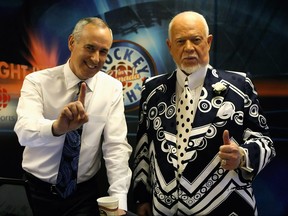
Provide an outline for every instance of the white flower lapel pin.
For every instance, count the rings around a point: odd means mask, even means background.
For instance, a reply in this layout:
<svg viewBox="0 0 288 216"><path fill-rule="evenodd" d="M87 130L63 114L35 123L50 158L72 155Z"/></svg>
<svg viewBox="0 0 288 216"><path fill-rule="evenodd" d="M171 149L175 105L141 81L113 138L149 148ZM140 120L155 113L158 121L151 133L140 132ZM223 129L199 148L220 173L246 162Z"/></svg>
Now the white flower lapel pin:
<svg viewBox="0 0 288 216"><path fill-rule="evenodd" d="M218 82L212 85L212 87L214 92L218 95L222 94L220 93L226 90L227 88L223 83L219 82Z"/></svg>

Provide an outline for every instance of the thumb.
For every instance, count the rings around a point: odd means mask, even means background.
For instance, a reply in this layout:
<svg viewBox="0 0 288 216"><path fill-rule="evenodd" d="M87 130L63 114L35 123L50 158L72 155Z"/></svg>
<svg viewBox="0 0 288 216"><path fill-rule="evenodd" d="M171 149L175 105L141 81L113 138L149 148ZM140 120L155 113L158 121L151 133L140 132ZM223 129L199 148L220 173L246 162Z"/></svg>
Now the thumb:
<svg viewBox="0 0 288 216"><path fill-rule="evenodd" d="M79 100L83 105L84 107L85 101L86 91L87 87L85 82L83 82L82 84L81 82L80 90L78 98L78 102Z"/></svg>
<svg viewBox="0 0 288 216"><path fill-rule="evenodd" d="M229 145L230 143L229 131L228 130L224 130L223 135L223 144L225 145Z"/></svg>

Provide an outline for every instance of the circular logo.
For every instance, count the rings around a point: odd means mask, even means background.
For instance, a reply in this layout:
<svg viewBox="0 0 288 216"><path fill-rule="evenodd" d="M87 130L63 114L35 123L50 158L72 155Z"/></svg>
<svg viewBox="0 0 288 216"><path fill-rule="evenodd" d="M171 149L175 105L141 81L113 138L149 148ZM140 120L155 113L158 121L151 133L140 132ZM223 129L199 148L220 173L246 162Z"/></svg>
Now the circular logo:
<svg viewBox="0 0 288 216"><path fill-rule="evenodd" d="M108 55L104 66L102 70L108 74L122 82L124 95L124 102L126 111L130 111L134 110L138 108L141 95L141 90L143 81L147 78L156 75L156 69L155 64L152 58L148 52L140 45L130 41L124 40L114 40L111 48Z"/></svg>
<svg viewBox="0 0 288 216"><path fill-rule="evenodd" d="M2 108L6 108L10 100L10 96L7 91L6 89L2 88L0 88L0 111Z"/></svg>

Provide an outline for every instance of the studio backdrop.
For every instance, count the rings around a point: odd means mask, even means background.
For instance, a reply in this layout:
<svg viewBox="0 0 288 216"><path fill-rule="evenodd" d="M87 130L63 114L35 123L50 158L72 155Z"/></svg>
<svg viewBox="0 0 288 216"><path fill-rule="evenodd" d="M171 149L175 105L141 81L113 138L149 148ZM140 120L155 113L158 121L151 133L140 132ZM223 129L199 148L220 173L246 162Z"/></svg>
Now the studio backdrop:
<svg viewBox="0 0 288 216"><path fill-rule="evenodd" d="M260 101L267 116L273 139L275 143L277 156L259 176L255 183L255 191L259 206L259 215L285 215L288 211L287 179L288 160L285 154L284 147L288 140L287 132L288 108L287 104L288 94L288 63L286 54L288 49L288 21L287 10L276 0L243 0L239 1L227 0L133 0L39 0L1 0L0 5L1 23L0 47L0 176L19 177L21 170L22 149L13 130L17 118L16 113L16 108L23 80L26 75L35 71L65 63L69 59L68 37L77 21L81 18L91 16L97 16L106 21L113 31L114 41L103 69L103 71L121 81L123 86L125 109L129 132L128 137L130 144L135 148L138 116L138 109L142 83L145 78L165 73L170 73L175 69L175 65L170 55L166 45L168 23L173 16L182 11L191 10L202 13L207 20L213 39L210 55L211 65L216 68L245 72L250 74L256 86Z"/></svg>

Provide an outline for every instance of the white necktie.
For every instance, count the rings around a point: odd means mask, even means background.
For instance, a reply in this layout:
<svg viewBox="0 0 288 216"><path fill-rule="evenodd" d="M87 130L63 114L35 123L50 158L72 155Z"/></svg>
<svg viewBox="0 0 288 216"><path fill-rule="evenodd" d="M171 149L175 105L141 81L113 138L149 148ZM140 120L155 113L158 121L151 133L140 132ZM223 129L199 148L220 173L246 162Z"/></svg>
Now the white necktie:
<svg viewBox="0 0 288 216"><path fill-rule="evenodd" d="M188 78L187 76L185 81L184 88L184 89L179 99L177 110L176 118L177 136L177 145L178 167L178 177L180 178L181 175L184 167L184 163L183 158L185 154L185 149L188 145L190 134L192 128L193 112L193 102L192 95L188 86Z"/></svg>

